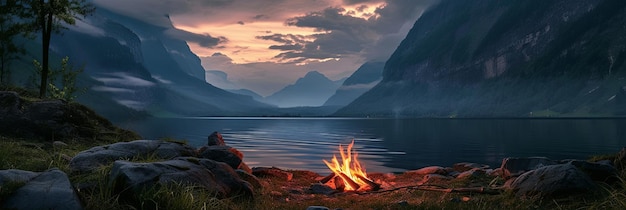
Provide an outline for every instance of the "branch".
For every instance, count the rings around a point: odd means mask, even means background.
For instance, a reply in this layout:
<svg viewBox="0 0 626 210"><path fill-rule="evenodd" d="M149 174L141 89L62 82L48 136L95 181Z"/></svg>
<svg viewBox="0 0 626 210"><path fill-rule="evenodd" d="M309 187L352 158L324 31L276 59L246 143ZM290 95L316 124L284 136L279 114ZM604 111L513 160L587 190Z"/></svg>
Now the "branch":
<svg viewBox="0 0 626 210"><path fill-rule="evenodd" d="M377 191L363 192L358 194L373 194L378 193L391 192L403 189L423 190L426 191L433 191L449 193L468 193L466 192L485 194L494 195L502 193L502 190L498 188L475 187L473 188L449 188L437 185L417 185L413 186L408 186L395 188L387 190Z"/></svg>

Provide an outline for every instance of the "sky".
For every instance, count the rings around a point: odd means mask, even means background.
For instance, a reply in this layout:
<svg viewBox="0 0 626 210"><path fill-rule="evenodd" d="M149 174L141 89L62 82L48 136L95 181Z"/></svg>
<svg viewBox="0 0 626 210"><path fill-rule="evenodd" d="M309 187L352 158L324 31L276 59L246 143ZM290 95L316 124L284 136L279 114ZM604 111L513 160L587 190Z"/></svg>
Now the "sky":
<svg viewBox="0 0 626 210"><path fill-rule="evenodd" d="M335 81L349 76L362 64L367 61L384 61L390 56L424 10L438 0L158 0L93 0L94 4L125 15L140 19L149 23L174 29L168 31L169 35L185 40L196 55L200 57L203 67L208 71L218 70L227 73L226 81L210 81L224 77L208 77L207 82L217 84L229 84L220 88L237 89L243 88L252 90L263 96L269 95L296 81L310 71L318 71Z"/></svg>

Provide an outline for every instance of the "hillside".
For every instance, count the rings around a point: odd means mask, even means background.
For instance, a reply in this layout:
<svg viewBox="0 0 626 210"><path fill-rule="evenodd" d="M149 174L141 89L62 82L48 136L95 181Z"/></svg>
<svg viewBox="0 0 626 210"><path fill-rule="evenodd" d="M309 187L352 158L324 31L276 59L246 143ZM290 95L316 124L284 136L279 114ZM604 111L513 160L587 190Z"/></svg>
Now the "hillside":
<svg viewBox="0 0 626 210"><path fill-rule="evenodd" d="M343 106L347 105L354 100L370 89L379 82L382 78L382 71L384 67L384 62L366 62L349 77L342 84L336 91L324 104L324 106Z"/></svg>
<svg viewBox="0 0 626 210"><path fill-rule="evenodd" d="M622 27L626 19L626 1L614 0L591 1L579 0L539 1L489 0L467 1L443 0L422 15L384 66L383 81L349 105L337 112L336 115L365 116L430 117L520 117L571 116L582 117L597 116L601 117L626 116L626 74L624 62L626 55L626 28Z"/></svg>
<svg viewBox="0 0 626 210"><path fill-rule="evenodd" d="M79 76L79 86L88 89L84 94L80 94L77 100L95 110L110 119L123 120L136 111L156 116L196 116L255 115L267 111L271 106L255 101L251 97L231 93L204 82L205 73L198 57L191 52L186 42L170 34L173 27L165 28L120 15L102 8L97 8L97 12L75 27L71 27L62 34L53 36L51 46L53 57L63 57L68 56L75 67L84 66L84 72ZM32 53L37 59L38 53Z"/></svg>

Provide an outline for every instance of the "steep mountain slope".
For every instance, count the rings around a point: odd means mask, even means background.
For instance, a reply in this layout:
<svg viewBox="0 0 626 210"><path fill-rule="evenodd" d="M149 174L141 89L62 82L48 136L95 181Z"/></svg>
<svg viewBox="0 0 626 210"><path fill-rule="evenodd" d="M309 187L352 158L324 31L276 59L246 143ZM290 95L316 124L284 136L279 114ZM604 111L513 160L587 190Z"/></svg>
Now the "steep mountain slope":
<svg viewBox="0 0 626 210"><path fill-rule="evenodd" d="M368 115L410 117L421 116L444 117L494 117L559 116L626 116L626 73L624 62L626 58L626 28L622 26L626 19L626 1L616 0L558 0L552 1L530 0L523 1L509 0L444 0L424 13L385 65L382 82L335 114L340 115Z"/></svg>
<svg viewBox="0 0 626 210"><path fill-rule="evenodd" d="M120 105L154 115L187 115L191 116L206 115L253 115L272 107L253 100L249 97L231 93L212 86L204 81L204 71L197 56L191 52L185 42L168 36L165 29L107 11L99 8L96 14L90 17L86 23L92 30L87 32L83 30L73 29L66 32L62 36L54 37L52 46L55 52L61 56L69 56L72 61L85 64L85 71L81 79L83 87L89 88L86 94L78 99L106 116L115 116L120 115L109 107Z"/></svg>
<svg viewBox="0 0 626 210"><path fill-rule="evenodd" d="M276 105L280 107L290 107L313 106L321 106L337 89L340 83L332 81L322 74L316 71L311 71L291 85L289 85L277 92L265 98L264 102Z"/></svg>
<svg viewBox="0 0 626 210"><path fill-rule="evenodd" d="M382 78L382 73L384 66L384 62L368 62L365 63L347 79L344 82L337 90L324 104L324 106L343 106L347 105L355 99L370 89L379 82Z"/></svg>

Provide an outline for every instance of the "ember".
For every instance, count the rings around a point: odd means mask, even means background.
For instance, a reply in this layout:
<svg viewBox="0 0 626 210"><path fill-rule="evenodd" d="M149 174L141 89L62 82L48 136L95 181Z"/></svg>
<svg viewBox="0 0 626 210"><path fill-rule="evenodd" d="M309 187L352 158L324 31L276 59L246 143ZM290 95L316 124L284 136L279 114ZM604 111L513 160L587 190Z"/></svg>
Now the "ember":
<svg viewBox="0 0 626 210"><path fill-rule="evenodd" d="M341 163L334 154L331 161L322 160L325 163L333 173L320 181L324 184L334 178L335 178L335 189L341 191L359 191L378 190L381 186L368 178L364 168L363 168L358 160L358 153L353 152L354 141L352 141L344 152L343 145L339 145L339 149L341 157Z"/></svg>

